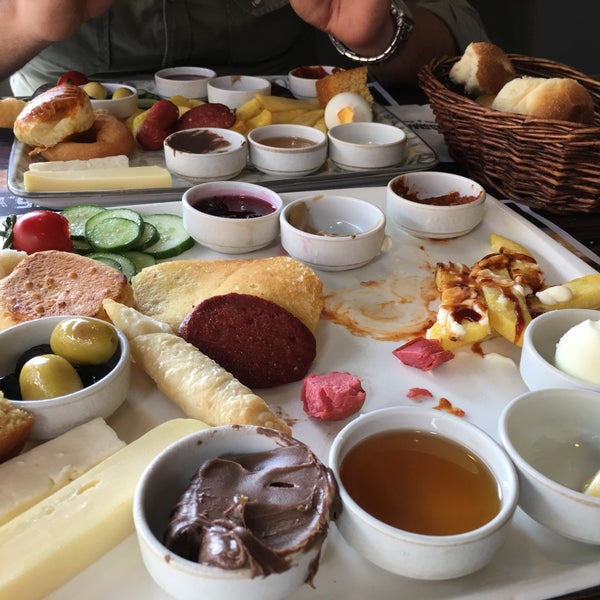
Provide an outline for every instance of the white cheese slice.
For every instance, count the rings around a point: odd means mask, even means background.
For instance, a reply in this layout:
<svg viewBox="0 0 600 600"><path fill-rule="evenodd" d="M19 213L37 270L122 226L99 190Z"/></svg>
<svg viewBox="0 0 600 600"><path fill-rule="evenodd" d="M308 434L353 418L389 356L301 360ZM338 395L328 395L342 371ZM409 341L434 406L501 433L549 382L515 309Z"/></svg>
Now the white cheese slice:
<svg viewBox="0 0 600 600"><path fill-rule="evenodd" d="M157 166L139 166L135 167L116 167L92 169L53 171L44 171L28 170L23 175L24 186L26 191L31 192L110 190L165 188L172 186L171 175L167 169Z"/></svg>
<svg viewBox="0 0 600 600"><path fill-rule="evenodd" d="M83 160L53 161L39 162L34 162L29 165L29 170L34 171L46 171L82 170L98 168L125 168L129 166L129 158L125 155L113 156Z"/></svg>
<svg viewBox="0 0 600 600"><path fill-rule="evenodd" d="M44 597L65 583L134 532L132 509L133 497L139 478L149 463L165 448L182 437L207 427L205 423L192 419L174 419L158 426L98 464L76 480L16 517L0 528L0 598L38 599Z"/></svg>
<svg viewBox="0 0 600 600"><path fill-rule="evenodd" d="M126 445L101 417L89 422L76 427L58 437L37 446L26 452L7 461L0 465L0 526L72 481L115 452Z"/></svg>
<svg viewBox="0 0 600 600"><path fill-rule="evenodd" d="M600 469L595 475L586 482L584 486L582 491L586 494L598 497L600 497Z"/></svg>

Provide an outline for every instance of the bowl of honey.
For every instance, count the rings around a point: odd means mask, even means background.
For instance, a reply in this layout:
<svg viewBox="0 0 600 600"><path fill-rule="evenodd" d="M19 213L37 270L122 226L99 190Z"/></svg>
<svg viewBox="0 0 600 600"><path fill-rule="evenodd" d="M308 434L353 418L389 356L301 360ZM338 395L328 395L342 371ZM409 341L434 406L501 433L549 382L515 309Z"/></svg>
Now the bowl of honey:
<svg viewBox="0 0 600 600"><path fill-rule="evenodd" d="M338 481L343 507L337 526L345 540L369 561L388 571L414 579L431 580L454 579L477 571L490 562L505 540L517 505L519 488L516 470L504 449L484 431L464 419L425 407L395 407L372 411L353 420L338 433L330 450L329 463Z"/></svg>

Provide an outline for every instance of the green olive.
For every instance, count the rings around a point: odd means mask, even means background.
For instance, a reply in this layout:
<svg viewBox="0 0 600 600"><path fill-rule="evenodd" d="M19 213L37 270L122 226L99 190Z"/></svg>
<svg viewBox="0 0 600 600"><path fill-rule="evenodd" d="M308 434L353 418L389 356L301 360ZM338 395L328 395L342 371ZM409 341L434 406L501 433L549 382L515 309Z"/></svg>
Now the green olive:
<svg viewBox="0 0 600 600"><path fill-rule="evenodd" d="M108 94L106 88L102 84L98 82L93 81L89 82L83 86L83 89L91 99L102 100L106 99Z"/></svg>
<svg viewBox="0 0 600 600"><path fill-rule="evenodd" d="M124 87L119 87L114 91L112 95L112 99L118 99L127 97L132 95L132 91L128 88Z"/></svg>
<svg viewBox="0 0 600 600"><path fill-rule="evenodd" d="M24 364L19 375L19 384L23 400L40 400L58 397L83 389L83 384L76 370L68 361L61 357L53 354L35 356Z"/></svg>
<svg viewBox="0 0 600 600"><path fill-rule="evenodd" d="M107 362L114 354L118 345L118 337L114 328L108 323L83 317L75 317L62 320L54 329L51 334L50 341L52 352L61 356L74 365L99 365Z"/></svg>

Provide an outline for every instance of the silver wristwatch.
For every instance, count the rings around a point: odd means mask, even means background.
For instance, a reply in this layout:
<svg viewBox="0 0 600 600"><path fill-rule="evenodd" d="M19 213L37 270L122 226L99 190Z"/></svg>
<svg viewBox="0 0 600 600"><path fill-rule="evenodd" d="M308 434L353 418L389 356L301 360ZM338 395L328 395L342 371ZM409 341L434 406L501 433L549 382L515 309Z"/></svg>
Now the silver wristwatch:
<svg viewBox="0 0 600 600"><path fill-rule="evenodd" d="M329 33L329 37L336 50L342 55L356 62L364 64L379 64L384 62L391 58L396 52L407 40L413 28L414 23L409 7L401 0L391 0L390 12L394 20L394 35L388 47L381 53L375 56L369 57L361 56L350 49L336 38Z"/></svg>

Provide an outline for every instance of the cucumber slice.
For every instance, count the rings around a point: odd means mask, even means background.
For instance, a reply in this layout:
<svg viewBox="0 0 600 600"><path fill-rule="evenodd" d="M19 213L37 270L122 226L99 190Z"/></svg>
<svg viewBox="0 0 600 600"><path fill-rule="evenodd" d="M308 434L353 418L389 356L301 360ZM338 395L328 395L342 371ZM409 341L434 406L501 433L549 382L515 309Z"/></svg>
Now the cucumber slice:
<svg viewBox="0 0 600 600"><path fill-rule="evenodd" d="M103 252L96 252L88 255L88 257L103 262L112 266L116 265L115 268L124 274L129 281L136 273L136 268L133 262L125 256L117 253Z"/></svg>
<svg viewBox="0 0 600 600"><path fill-rule="evenodd" d="M108 210L100 205L90 204L88 205L80 205L69 207L61 211L60 214L69 220L69 231L72 239L85 239L85 225L88 219L100 212Z"/></svg>
<svg viewBox="0 0 600 600"><path fill-rule="evenodd" d="M183 221L181 217L177 215L160 213L144 216L144 220L154 226L158 231L160 237L158 241L145 249L145 252L152 255L156 259L162 259L177 256L194 245L194 241L185 229L183 225Z"/></svg>
<svg viewBox="0 0 600 600"><path fill-rule="evenodd" d="M124 218L133 221L139 225L140 229L143 227L143 218L139 213L131 209L125 208L114 208L112 209L106 209L101 211L89 218L85 225L85 236L88 237L88 231L100 222L105 219L118 217L119 218Z"/></svg>
<svg viewBox="0 0 600 600"><path fill-rule="evenodd" d="M154 225L144 221L143 226L142 235L137 247L136 250L143 251L149 246L154 244L160 239L160 235L158 231Z"/></svg>
<svg viewBox="0 0 600 600"><path fill-rule="evenodd" d="M89 253L93 250L90 244L84 239L74 238L72 240L73 250L75 253L84 255Z"/></svg>
<svg viewBox="0 0 600 600"><path fill-rule="evenodd" d="M143 227L139 224L129 219L120 217L112 217L100 220L89 228L89 222L94 220L94 216L86 225L86 239L95 251L102 251L119 253L136 247L141 237Z"/></svg>
<svg viewBox="0 0 600 600"><path fill-rule="evenodd" d="M144 252L133 250L135 251L128 251L123 253L123 256L127 258L132 261L135 267L136 273L140 272L144 268L156 264L156 259L151 255Z"/></svg>

